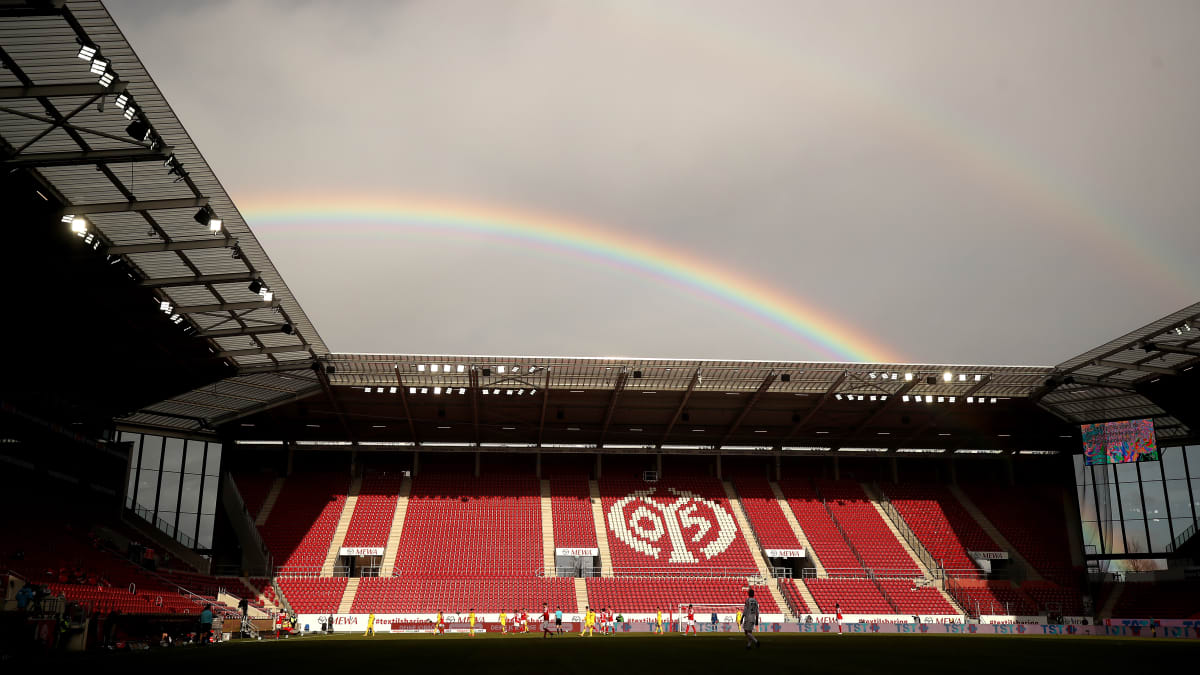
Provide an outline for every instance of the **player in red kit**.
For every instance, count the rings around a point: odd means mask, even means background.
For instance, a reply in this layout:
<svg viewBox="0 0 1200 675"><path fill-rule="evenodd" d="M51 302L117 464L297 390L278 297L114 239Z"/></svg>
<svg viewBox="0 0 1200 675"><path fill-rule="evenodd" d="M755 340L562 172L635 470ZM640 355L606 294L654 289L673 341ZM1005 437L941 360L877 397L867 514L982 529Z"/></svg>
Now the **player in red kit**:
<svg viewBox="0 0 1200 675"><path fill-rule="evenodd" d="M687 608L686 616L687 626L684 632L685 636L689 630L696 636L697 632L693 607L690 603Z"/></svg>
<svg viewBox="0 0 1200 675"><path fill-rule="evenodd" d="M543 639L555 635L551 629L551 623L550 613L548 609L548 605L544 602L543 607L543 611L541 617L541 622L543 635Z"/></svg>

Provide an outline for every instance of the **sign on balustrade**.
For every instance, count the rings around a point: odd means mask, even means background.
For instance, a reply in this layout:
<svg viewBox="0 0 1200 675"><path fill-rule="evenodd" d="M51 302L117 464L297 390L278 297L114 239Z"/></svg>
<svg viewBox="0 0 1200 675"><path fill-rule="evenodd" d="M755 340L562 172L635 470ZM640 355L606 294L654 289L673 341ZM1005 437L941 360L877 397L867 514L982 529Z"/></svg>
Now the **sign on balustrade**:
<svg viewBox="0 0 1200 675"><path fill-rule="evenodd" d="M384 547L342 547L340 550L340 555L345 556L382 556L384 553Z"/></svg>

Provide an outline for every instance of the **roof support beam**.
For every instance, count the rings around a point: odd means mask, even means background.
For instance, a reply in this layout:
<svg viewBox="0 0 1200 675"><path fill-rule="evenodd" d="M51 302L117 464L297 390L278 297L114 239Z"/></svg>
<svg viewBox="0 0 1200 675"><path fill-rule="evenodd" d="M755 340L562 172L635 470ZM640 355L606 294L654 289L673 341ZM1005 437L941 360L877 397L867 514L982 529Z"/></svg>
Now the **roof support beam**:
<svg viewBox="0 0 1200 675"><path fill-rule="evenodd" d="M139 282L140 287L155 288L161 288L196 285L243 282L249 282L258 278L255 274L248 272L235 273L166 277L155 279L145 279Z"/></svg>
<svg viewBox="0 0 1200 675"><path fill-rule="evenodd" d="M545 367L545 378L542 389L542 401L537 441L539 448L542 444L548 404L548 400L550 388L550 380L551 368Z"/></svg>
<svg viewBox="0 0 1200 675"><path fill-rule="evenodd" d="M720 440L718 445L725 445L727 441L731 438L749 413L761 397L769 388L777 376L776 371L770 371L739 413L735 419Z"/></svg>
<svg viewBox="0 0 1200 675"><path fill-rule="evenodd" d="M61 211L62 215L71 214L76 215L102 213L111 213L170 209L197 208L205 206L210 202L208 197L191 198L129 201L89 204L74 204L64 207Z"/></svg>
<svg viewBox="0 0 1200 675"><path fill-rule="evenodd" d="M674 427L677 423L685 410L690 397L694 390L701 380L701 372L698 368L694 373L691 379L680 403L677 407L664 433L660 439L658 445L660 449L667 441Z"/></svg>
<svg viewBox="0 0 1200 675"><path fill-rule="evenodd" d="M219 352L217 356L221 358L282 353L304 352L309 350L311 346L304 344L293 345L227 350Z"/></svg>
<svg viewBox="0 0 1200 675"><path fill-rule="evenodd" d="M394 367L394 372L397 382L402 405L402 409L409 428L411 439L415 447L420 445L414 421L411 414L408 399L407 388L403 380L399 365L397 363Z"/></svg>
<svg viewBox="0 0 1200 675"><path fill-rule="evenodd" d="M331 385L325 367L320 365L314 369L320 382L321 386L334 409L334 410L348 441L356 443L355 435L349 423L342 406L336 395L334 388Z"/></svg>
<svg viewBox="0 0 1200 675"><path fill-rule="evenodd" d="M312 370L317 363L311 358L309 359L291 361L287 361L271 364L240 366L237 369L237 376L246 375L268 373L274 373L290 371Z"/></svg>
<svg viewBox="0 0 1200 675"><path fill-rule="evenodd" d="M211 425L216 426L229 423L249 416L311 397L323 391L322 387L315 385L309 388L298 391L294 393L271 400L262 404L243 409L236 413L214 418Z"/></svg>
<svg viewBox="0 0 1200 675"><path fill-rule="evenodd" d="M270 324L272 325L252 326L223 329L203 330L196 333L198 337L214 338L256 335L276 333L285 333L284 327L290 324Z"/></svg>
<svg viewBox="0 0 1200 675"><path fill-rule="evenodd" d="M116 149L54 152L27 154L0 160L0 167L7 169L32 168L52 166L62 166L151 161L163 161L172 154L173 149L169 147L154 148L132 147L127 149Z"/></svg>
<svg viewBox="0 0 1200 675"><path fill-rule="evenodd" d="M183 314L191 314L209 312L247 310L278 307L280 303L279 299L270 301L257 301L214 303L201 305L183 306L174 308L174 313Z"/></svg>
<svg viewBox="0 0 1200 675"><path fill-rule="evenodd" d="M619 397L625 386L629 373L628 368L622 367L612 393L605 415L597 445L602 446L605 440Z"/></svg>
<svg viewBox="0 0 1200 675"><path fill-rule="evenodd" d="M37 98L101 96L120 93L126 89L127 83L121 80L116 80L107 88L97 84L71 84L0 87L0 100Z"/></svg>
<svg viewBox="0 0 1200 675"><path fill-rule="evenodd" d="M789 431L782 440L784 442L790 439L800 432L809 421L818 413L828 400L832 399L840 386L849 376L849 371L843 371L829 386L818 401Z"/></svg>
<svg viewBox="0 0 1200 675"><path fill-rule="evenodd" d="M885 412L895 406L898 402L902 400L902 396L906 394L918 384L918 378L914 377L912 381L906 381L894 394L888 394L888 399L875 407L875 409L858 425L853 429L849 436L852 438L857 437L872 422Z"/></svg>
<svg viewBox="0 0 1200 675"><path fill-rule="evenodd" d="M238 239L221 239L192 240L188 241L174 241L145 244L118 245L108 247L104 252L110 255L123 255L136 253L191 250L217 248L237 248Z"/></svg>
<svg viewBox="0 0 1200 675"><path fill-rule="evenodd" d="M472 402L472 425L474 442L477 447L480 441L479 414L479 388L478 369L473 363L469 369L469 384Z"/></svg>
<svg viewBox="0 0 1200 675"><path fill-rule="evenodd" d="M937 413L929 417L926 422L919 427L903 440L903 443L911 443L927 430L932 427L949 414L953 410L953 406L944 406L939 409ZM991 379L991 375L984 375L981 380L975 383L959 396L965 399L966 397L973 396L979 391L989 384Z"/></svg>
<svg viewBox="0 0 1200 675"><path fill-rule="evenodd" d="M1098 359L1092 362L1097 366L1124 370L1128 370L1165 375L1179 375L1178 371L1173 369L1147 365L1138 363L1125 363L1102 359Z"/></svg>
<svg viewBox="0 0 1200 675"><path fill-rule="evenodd" d="M1195 356L1200 356L1200 349L1184 346L1169 345L1158 343L1145 343L1144 348L1150 351L1154 351L1177 354Z"/></svg>

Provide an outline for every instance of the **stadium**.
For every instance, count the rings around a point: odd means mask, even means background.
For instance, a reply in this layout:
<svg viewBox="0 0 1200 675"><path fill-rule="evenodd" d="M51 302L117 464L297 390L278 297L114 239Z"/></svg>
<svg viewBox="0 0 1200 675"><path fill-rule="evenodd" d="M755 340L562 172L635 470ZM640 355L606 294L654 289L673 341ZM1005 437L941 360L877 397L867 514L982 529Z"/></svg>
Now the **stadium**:
<svg viewBox="0 0 1200 675"><path fill-rule="evenodd" d="M0 1L0 131L5 232L5 370L0 387L0 462L5 516L0 541L5 588L0 654L5 661L55 659L86 669L253 667L308 669L409 663L519 671L544 658L567 671L586 668L710 667L743 659L741 615L750 590L759 603L760 663L882 669L898 657L925 671L1025 667L1011 648L1045 668L1142 666L1146 659L1195 659L1200 633L1197 510L1200 506L1200 302L1121 335L1095 335L1093 349L1048 366L332 352L103 4L97 0ZM541 644L544 607L574 639L597 613L599 641Z"/></svg>

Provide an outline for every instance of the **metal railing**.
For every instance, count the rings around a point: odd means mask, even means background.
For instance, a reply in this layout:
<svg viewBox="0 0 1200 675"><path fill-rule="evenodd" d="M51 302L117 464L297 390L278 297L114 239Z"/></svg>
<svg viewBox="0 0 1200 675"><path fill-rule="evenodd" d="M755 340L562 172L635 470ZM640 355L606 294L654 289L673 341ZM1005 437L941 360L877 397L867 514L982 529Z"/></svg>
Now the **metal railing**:
<svg viewBox="0 0 1200 675"><path fill-rule="evenodd" d="M811 485L820 499L829 517L843 538L848 548L853 554L859 563L868 574L866 578L870 579L881 595L897 614L899 610L875 578L879 572L870 568L854 546L849 537L832 511L815 481ZM829 572L828 567L825 572Z"/></svg>
<svg viewBox="0 0 1200 675"><path fill-rule="evenodd" d="M891 520L897 531L929 572L934 579L942 578L944 564L934 558L919 539L887 495L877 483L873 487L880 498L878 503L883 511Z"/></svg>
<svg viewBox="0 0 1200 675"><path fill-rule="evenodd" d="M614 567L612 569L614 576L631 577L709 577L742 578L756 577L761 574L757 569L748 567L698 567L676 568L648 567Z"/></svg>
<svg viewBox="0 0 1200 675"><path fill-rule="evenodd" d="M1176 551L1193 536L1197 533L1197 524L1193 523L1190 527L1187 528L1172 541L1171 551Z"/></svg>

